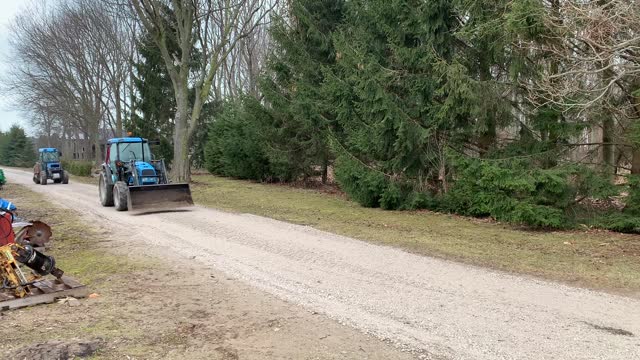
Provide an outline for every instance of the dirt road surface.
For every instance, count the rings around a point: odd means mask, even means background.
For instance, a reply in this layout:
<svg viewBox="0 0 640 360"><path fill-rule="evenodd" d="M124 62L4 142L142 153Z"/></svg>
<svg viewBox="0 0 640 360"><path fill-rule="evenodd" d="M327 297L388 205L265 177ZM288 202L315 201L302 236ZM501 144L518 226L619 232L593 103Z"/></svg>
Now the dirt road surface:
<svg viewBox="0 0 640 360"><path fill-rule="evenodd" d="M299 226L245 214L233 214L197 207L187 212L165 213L135 216L99 206L97 186L80 184L39 186L32 183L30 174L16 170L6 170L9 180L45 194L57 204L79 210L90 220L100 223L118 224L130 234L130 241L144 242L167 253L177 253L181 258L210 266L261 290L379 338L402 349L416 350L419 358L430 359L640 359L640 300L580 289L415 255Z"/></svg>

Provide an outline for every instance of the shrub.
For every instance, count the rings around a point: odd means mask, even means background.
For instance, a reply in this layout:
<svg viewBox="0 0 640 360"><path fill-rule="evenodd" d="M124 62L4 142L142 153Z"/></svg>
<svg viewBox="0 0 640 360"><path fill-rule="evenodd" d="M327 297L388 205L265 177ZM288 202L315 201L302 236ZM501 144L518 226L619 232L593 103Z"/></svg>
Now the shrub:
<svg viewBox="0 0 640 360"><path fill-rule="evenodd" d="M636 234L640 233L640 218L637 216L622 212L623 213L612 213L601 216L590 222L590 225L600 228L623 233L632 233Z"/></svg>
<svg viewBox="0 0 640 360"><path fill-rule="evenodd" d="M560 228L572 226L574 221L571 209L578 205L579 199L584 197L605 198L616 194L614 187L604 178L586 167L578 166L554 167L547 169L537 167L528 159L496 160L484 160L459 157L453 160L454 165L455 181L450 191L442 197L441 206L442 210L459 214L478 217L492 217L496 220L542 228Z"/></svg>
<svg viewBox="0 0 640 360"><path fill-rule="evenodd" d="M401 180L392 180L383 174L365 166L347 155L337 157L335 172L336 179L343 191L353 200L366 207L380 207L387 210L400 210L433 209L436 205L436 201L430 194L416 190L411 183Z"/></svg>
<svg viewBox="0 0 640 360"><path fill-rule="evenodd" d="M208 171L214 174L245 179L264 180L270 177L269 160L264 150L265 146L265 135L260 126L259 122L253 114L247 111L244 101L226 103L221 114L216 117L211 126L209 133L209 139L205 148L205 165Z"/></svg>
<svg viewBox="0 0 640 360"><path fill-rule="evenodd" d="M636 175L629 176L626 188L628 195L625 200L626 204L622 212L611 212L598 216L589 223L596 227L624 233L640 233L640 176Z"/></svg>
<svg viewBox="0 0 640 360"><path fill-rule="evenodd" d="M87 177L91 176L92 171L93 167L93 163L88 161L62 161L62 165L64 170L74 175L79 176Z"/></svg>

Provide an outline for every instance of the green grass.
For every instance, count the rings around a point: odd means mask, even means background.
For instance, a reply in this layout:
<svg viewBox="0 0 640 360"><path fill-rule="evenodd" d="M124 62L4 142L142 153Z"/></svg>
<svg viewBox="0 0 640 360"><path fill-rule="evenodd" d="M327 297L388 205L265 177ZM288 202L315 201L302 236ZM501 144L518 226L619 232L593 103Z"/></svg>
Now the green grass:
<svg viewBox="0 0 640 360"><path fill-rule="evenodd" d="M596 289L603 289L630 295L640 295L640 237L606 232L533 232L484 221L428 212L403 212L364 208L346 199L342 195L278 185L268 185L228 179L207 175L194 175L192 189L194 200L199 204L228 211L254 214L294 223L308 225L318 229L352 237L378 244L397 247L414 253L439 257L520 274L524 274Z"/></svg>

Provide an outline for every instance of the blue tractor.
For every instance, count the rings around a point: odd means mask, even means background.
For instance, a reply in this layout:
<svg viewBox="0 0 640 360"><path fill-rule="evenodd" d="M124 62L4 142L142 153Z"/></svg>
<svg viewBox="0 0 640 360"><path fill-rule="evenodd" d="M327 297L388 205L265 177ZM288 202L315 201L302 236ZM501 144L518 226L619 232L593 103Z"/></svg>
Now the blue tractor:
<svg viewBox="0 0 640 360"><path fill-rule="evenodd" d="M55 148L40 148L38 160L33 169L33 180L36 184L47 185L48 180L51 179L55 183L69 184L69 175L63 168L60 161L60 157L63 154Z"/></svg>
<svg viewBox="0 0 640 360"><path fill-rule="evenodd" d="M144 211L173 210L182 207L193 205L189 184L173 184L169 180L164 160L154 159L147 140L139 137L113 138L107 141L106 158L102 166L99 182L99 191L100 201L103 206L113 206L119 211L131 210Z"/></svg>

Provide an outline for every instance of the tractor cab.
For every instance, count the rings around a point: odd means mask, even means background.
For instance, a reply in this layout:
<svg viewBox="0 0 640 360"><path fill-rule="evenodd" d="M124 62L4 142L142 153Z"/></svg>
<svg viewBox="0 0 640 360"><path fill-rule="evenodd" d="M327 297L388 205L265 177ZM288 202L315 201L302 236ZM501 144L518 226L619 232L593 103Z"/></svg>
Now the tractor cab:
<svg viewBox="0 0 640 360"><path fill-rule="evenodd" d="M59 165L60 161L61 152L60 152L55 148L41 148L39 149L40 161L41 161L48 164L49 165Z"/></svg>
<svg viewBox="0 0 640 360"><path fill-rule="evenodd" d="M135 185L138 178L140 185L153 185L158 184L160 180L156 166L152 165L154 160L150 150L149 144L146 139L132 137L130 138L121 138L109 139L108 144L105 163L109 166L112 172L112 178L115 184L118 178L118 171L124 172L126 176L125 182L130 186Z"/></svg>
<svg viewBox="0 0 640 360"><path fill-rule="evenodd" d="M169 210L193 205L189 184L173 184L169 181L164 159L155 159L150 149L148 140L138 137L108 139L106 155L99 181L100 202L104 206L115 206L117 211L132 210L142 210L146 211Z"/></svg>
<svg viewBox="0 0 640 360"><path fill-rule="evenodd" d="M51 179L56 183L60 183L67 184L69 179L68 175L61 165L60 158L62 154L57 148L40 148L38 152L38 161L34 167L34 172L33 181L38 184L45 185L47 184L47 180Z"/></svg>

